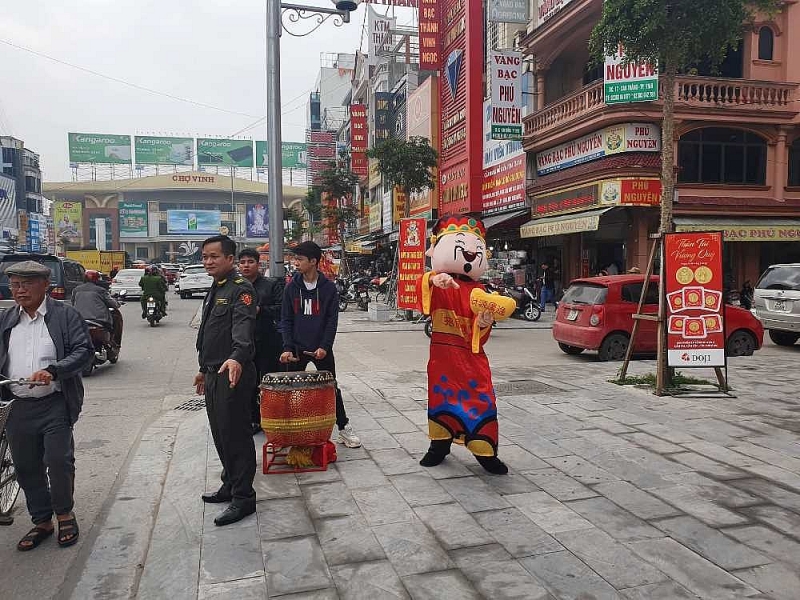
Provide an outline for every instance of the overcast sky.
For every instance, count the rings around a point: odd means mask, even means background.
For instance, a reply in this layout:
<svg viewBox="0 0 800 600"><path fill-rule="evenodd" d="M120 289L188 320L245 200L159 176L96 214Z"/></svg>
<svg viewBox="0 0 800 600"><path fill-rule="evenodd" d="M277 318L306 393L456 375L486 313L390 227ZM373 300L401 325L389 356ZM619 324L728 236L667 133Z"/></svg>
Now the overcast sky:
<svg viewBox="0 0 800 600"><path fill-rule="evenodd" d="M0 33L0 132L24 139L26 146L41 154L45 181L69 181L67 132L228 137L265 115L265 2L274 0L29 0L9 4L3 11ZM304 140L306 101L317 77L321 52L354 52L361 41L366 7L361 6L350 24L338 29L329 22L309 37L295 38L284 33L282 41L283 140L290 141ZM171 99L99 77L13 47L9 42L81 67L148 88L241 114L232 114ZM256 139L267 139L264 123L241 134ZM397 9L399 24L412 23L411 9ZM306 5L331 6L329 0L307 0Z"/></svg>

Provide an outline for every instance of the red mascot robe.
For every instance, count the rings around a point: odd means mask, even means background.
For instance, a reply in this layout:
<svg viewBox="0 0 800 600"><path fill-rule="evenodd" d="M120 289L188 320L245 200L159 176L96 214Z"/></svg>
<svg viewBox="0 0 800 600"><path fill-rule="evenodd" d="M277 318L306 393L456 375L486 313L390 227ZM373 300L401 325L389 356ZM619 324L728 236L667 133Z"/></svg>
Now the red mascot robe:
<svg viewBox="0 0 800 600"><path fill-rule="evenodd" d="M431 440L451 440L464 445L476 456L488 457L497 456L498 432L496 401L488 359L483 349L492 327L481 329L477 336L472 336L478 319L470 307L470 294L474 288L485 290L483 285L464 276L455 276L460 289L442 289L432 285L429 278L437 273L425 273L418 283L423 313L431 315L433 327L428 366L428 410L429 436Z"/></svg>

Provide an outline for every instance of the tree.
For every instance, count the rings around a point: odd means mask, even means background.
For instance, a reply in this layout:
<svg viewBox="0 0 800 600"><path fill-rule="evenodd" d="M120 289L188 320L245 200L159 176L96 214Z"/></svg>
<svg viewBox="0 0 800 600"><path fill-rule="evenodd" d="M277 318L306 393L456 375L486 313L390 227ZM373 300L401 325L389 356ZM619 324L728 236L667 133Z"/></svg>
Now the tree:
<svg viewBox="0 0 800 600"><path fill-rule="evenodd" d="M401 189L406 198L405 209L405 217L409 214L411 194L418 194L434 187L435 183L432 173L432 169L437 166L438 154L425 137L413 136L408 141L401 139L389 138L367 152L367 156L378 161L378 169L386 181Z"/></svg>
<svg viewBox="0 0 800 600"><path fill-rule="evenodd" d="M357 209L352 202L353 194L359 183L359 177L352 172L345 160L330 161L328 167L318 175L317 183L312 190L319 202L320 212L323 228L336 229L340 241L343 245L347 228L353 228L357 220L359 214Z"/></svg>
<svg viewBox="0 0 800 600"><path fill-rule="evenodd" d="M680 71L708 59L715 66L719 65L730 48L735 47L742 35L752 24L757 13L774 13L783 5L783 0L605 0L601 19L592 32L590 48L597 60L616 53L621 43L624 49L626 64L646 61L657 65L663 77L662 158L662 197L660 231L664 233L672 230L672 208L675 185L674 154L674 100L676 76Z"/></svg>

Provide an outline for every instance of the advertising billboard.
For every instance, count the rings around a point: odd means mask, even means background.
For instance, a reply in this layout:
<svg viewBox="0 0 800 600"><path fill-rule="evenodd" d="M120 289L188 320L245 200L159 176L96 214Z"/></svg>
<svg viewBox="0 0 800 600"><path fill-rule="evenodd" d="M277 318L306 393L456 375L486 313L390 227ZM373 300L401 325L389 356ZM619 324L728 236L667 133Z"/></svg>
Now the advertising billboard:
<svg viewBox="0 0 800 600"><path fill-rule="evenodd" d="M439 0L420 0L418 23L419 47L419 66L420 70L438 71L441 65L441 39L440 35L441 19Z"/></svg>
<svg viewBox="0 0 800 600"><path fill-rule="evenodd" d="M56 238L68 243L80 243L82 240L82 204L77 202L59 201L55 201L52 207Z"/></svg>
<svg viewBox="0 0 800 600"><path fill-rule="evenodd" d="M488 0L487 7L487 21L494 23L501 23L528 24L529 18L529 4L528 0Z"/></svg>
<svg viewBox="0 0 800 600"><path fill-rule="evenodd" d="M645 61L624 65L624 52L621 46L618 53L612 56L606 56L604 67L604 99L607 104L616 104L636 102L650 102L658 100L658 81L659 75L657 66Z"/></svg>
<svg viewBox="0 0 800 600"><path fill-rule="evenodd" d="M425 272L426 230L426 220L422 218L412 218L400 220L399 253L397 307L412 310L420 308L421 303L418 292L417 283Z"/></svg>
<svg viewBox="0 0 800 600"><path fill-rule="evenodd" d="M192 166L194 154L194 140L190 138L135 136L134 141L134 153L136 165L179 165Z"/></svg>
<svg viewBox="0 0 800 600"><path fill-rule="evenodd" d="M483 182L481 188L484 213L492 213L524 207L526 203L525 179L526 171L526 154L520 141L503 141L492 139L492 104L487 100L484 105Z"/></svg>
<svg viewBox="0 0 800 600"><path fill-rule="evenodd" d="M69 159L72 163L131 164L131 137L127 135L72 133L68 133Z"/></svg>
<svg viewBox="0 0 800 600"><path fill-rule="evenodd" d="M491 139L521 141L523 133L522 116L522 55L520 51L495 50L490 52L491 86Z"/></svg>
<svg viewBox="0 0 800 600"><path fill-rule="evenodd" d="M429 77L413 92L409 95L407 110L407 134L409 139L416 136L423 137L429 140L432 147L438 151L439 145L439 116L438 77ZM433 189L411 195L409 214L413 216L431 215L431 209L436 208L438 195L438 184ZM438 182L438 171L435 167L432 171L433 180Z"/></svg>
<svg viewBox="0 0 800 600"><path fill-rule="evenodd" d="M308 166L308 147L306 143L298 142L282 142L282 169L306 169ZM265 141L256 141L256 162L258 167L267 167L269 163L269 154L268 143Z"/></svg>
<svg viewBox="0 0 800 600"><path fill-rule="evenodd" d="M253 167L253 144L251 140L224 139L199 138L196 140L198 165L207 166L246 167Z"/></svg>
<svg viewBox="0 0 800 600"><path fill-rule="evenodd" d="M721 232L699 232L666 234L664 244L665 289L667 304L667 343L668 367L722 367L726 365L725 346L722 243L723 237Z"/></svg>
<svg viewBox="0 0 800 600"><path fill-rule="evenodd" d="M221 213L217 210L167 210L167 230L169 234L206 235L214 235L220 233L221 221Z"/></svg>
<svg viewBox="0 0 800 600"><path fill-rule="evenodd" d="M269 223L268 210L266 206L262 204L248 204L246 214L246 237L251 238L265 238L269 236Z"/></svg>
<svg viewBox="0 0 800 600"><path fill-rule="evenodd" d="M126 202L120 201L118 206L119 226L119 238L139 238L148 236L148 215L147 211L148 207L146 202Z"/></svg>

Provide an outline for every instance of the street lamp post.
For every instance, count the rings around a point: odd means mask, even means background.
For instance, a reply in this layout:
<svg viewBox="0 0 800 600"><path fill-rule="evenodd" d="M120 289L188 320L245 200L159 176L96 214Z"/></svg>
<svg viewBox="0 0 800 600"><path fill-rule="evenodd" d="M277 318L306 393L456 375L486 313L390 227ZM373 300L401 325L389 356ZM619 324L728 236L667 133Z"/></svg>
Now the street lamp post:
<svg viewBox="0 0 800 600"><path fill-rule="evenodd" d="M339 26L350 21L350 14L362 0L333 0L335 8L325 8L286 3L282 3L278 0L266 0L267 36L266 52L267 56L267 134L269 159L268 170L269 218L270 223L269 234L269 260L270 276L281 277L284 271L284 240L282 175L280 65L280 36L284 28L283 17L286 13L290 22L295 23L312 19L314 26L311 30L301 34L293 33L286 28L287 33L296 37L303 37L313 32L331 17L335 17L334 24Z"/></svg>

